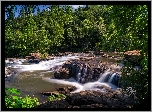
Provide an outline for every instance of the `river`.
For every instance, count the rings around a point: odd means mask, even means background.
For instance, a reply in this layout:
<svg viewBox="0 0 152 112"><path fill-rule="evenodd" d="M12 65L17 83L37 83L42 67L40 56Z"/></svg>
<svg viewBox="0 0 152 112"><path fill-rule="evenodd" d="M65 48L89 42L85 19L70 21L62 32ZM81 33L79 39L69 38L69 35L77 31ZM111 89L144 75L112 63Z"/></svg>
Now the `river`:
<svg viewBox="0 0 152 112"><path fill-rule="evenodd" d="M28 95L32 97L33 95L39 99L39 102L43 102L49 99L48 98L48 97L41 94L41 92L55 91L57 89L55 88L64 87L70 85L76 86L78 89L75 91L78 92L84 90L93 89L93 86L100 84L102 84L106 86L112 87L116 89L117 87L108 83L103 83L99 81L97 82L92 82L84 84L83 85L79 83L75 80L71 78L67 80L61 79L63 80L55 79L53 77L53 71L50 70L52 67L61 65L66 61L70 59L77 59L80 57L77 55L70 55L66 56L56 57L54 59L47 61L43 61L38 64L31 64L27 63L25 59L17 59L11 64L7 64L7 67L9 67L18 71L18 73L14 75L10 76L12 77L8 79L5 79L5 87L12 87L16 88L20 90L22 94L20 95L23 97L26 95ZM99 55L98 54L95 58L99 61L108 62L117 63L117 61L116 59L104 58ZM115 57L119 57L120 55L113 53L106 53L109 55L115 55Z"/></svg>

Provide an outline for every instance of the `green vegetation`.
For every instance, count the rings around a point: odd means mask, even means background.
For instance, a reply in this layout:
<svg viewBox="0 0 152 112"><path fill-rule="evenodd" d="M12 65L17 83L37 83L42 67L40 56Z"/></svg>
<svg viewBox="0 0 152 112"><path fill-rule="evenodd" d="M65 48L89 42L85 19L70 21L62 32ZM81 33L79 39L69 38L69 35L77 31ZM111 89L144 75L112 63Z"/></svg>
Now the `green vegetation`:
<svg viewBox="0 0 152 112"><path fill-rule="evenodd" d="M20 91L15 88L5 88L5 104L6 108L33 108L35 106L40 105L40 104L37 98L36 97L30 98L32 97L27 96L24 98L20 97L20 93L21 95ZM54 94L48 97L49 101L52 101L64 99L67 97L63 94L55 93L57 94Z"/></svg>
<svg viewBox="0 0 152 112"><path fill-rule="evenodd" d="M37 105L39 105L38 99L34 97L35 98L32 98L28 96L27 96L24 98L23 98L17 95L20 95L20 91L16 90L18 89L12 88L5 88L5 106L8 108L31 108Z"/></svg>
<svg viewBox="0 0 152 112"><path fill-rule="evenodd" d="M48 54L67 51L72 51L74 52L92 50L97 50L101 49L105 51L113 51L117 49L121 52L131 50L142 50L141 54L143 58L140 63L141 71L134 71L128 62L122 70L124 75L122 77L123 86L124 92L128 87L132 87L134 91L135 90L138 97L137 102L137 107L143 108L147 108L148 104L148 5L86 5L86 7L80 7L74 11L73 11L71 6L64 6L60 7L57 5L53 5L47 8L51 10L43 10L41 13L39 7L35 5L30 5L22 6L19 17L14 18L14 13L17 7L12 5L13 6L6 6L5 9L6 13L8 13L7 19L5 21L5 51L6 57L14 57L25 56L32 52L39 52L43 54L48 53ZM38 15L32 15L34 10L38 10ZM128 76L127 73L132 73Z"/></svg>
<svg viewBox="0 0 152 112"><path fill-rule="evenodd" d="M52 95L47 98L49 98L49 102L50 101L60 100L65 98L67 97L63 94L56 94Z"/></svg>

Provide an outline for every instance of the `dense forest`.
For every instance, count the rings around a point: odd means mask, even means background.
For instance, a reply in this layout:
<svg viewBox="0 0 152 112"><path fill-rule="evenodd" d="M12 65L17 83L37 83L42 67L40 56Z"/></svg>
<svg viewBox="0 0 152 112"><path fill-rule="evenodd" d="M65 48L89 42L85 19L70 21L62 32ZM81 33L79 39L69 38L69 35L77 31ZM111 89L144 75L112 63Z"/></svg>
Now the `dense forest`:
<svg viewBox="0 0 152 112"><path fill-rule="evenodd" d="M47 8L49 10L43 10L41 13L38 6L31 5L27 5L22 7L19 17L14 18L15 14L14 14L16 6L9 6L5 7L5 11L9 14L5 22L5 49L6 57L13 57L24 56L31 52L50 53L60 51L67 51L67 50L76 52L77 51L95 50L100 49L108 51L114 51L114 49L119 49L119 51L124 51L138 49L147 52L148 44L147 45L148 35L148 7L145 5L134 5L136 6L116 5L113 6L109 5L86 5L86 7L80 7L74 11L71 6L67 6L67 5L60 7L57 5L53 5ZM38 15L33 15L33 12L37 10L38 11Z"/></svg>
<svg viewBox="0 0 152 112"><path fill-rule="evenodd" d="M79 52L83 52L93 50L113 51L116 49L121 52L132 50L142 50L141 54L143 58L140 64L142 68L142 72L135 75L129 76L131 77L125 76L136 83L135 89L139 92L140 97L139 101L142 107L147 106L148 94L148 5L86 5L86 7L80 7L73 11L72 6L66 5L61 6L57 5L51 5L45 10L41 11L37 5L23 5L18 17L15 17L16 5L9 5L5 7L5 13L7 13L7 18L5 21L5 57L24 57L31 52L39 52L43 54L48 53L48 54L62 52L66 51ZM36 11L37 9L37 14L32 14ZM131 86L133 84L128 82Z"/></svg>

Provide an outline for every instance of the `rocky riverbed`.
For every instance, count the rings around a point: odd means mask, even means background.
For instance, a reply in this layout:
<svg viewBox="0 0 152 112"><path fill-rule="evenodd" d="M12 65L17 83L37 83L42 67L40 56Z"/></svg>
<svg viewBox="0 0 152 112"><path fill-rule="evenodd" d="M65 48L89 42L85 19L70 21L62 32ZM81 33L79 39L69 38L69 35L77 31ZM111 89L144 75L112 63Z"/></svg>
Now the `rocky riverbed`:
<svg viewBox="0 0 152 112"><path fill-rule="evenodd" d="M61 93L66 95L66 98L61 100L53 101L47 101L43 103L42 102L39 106L33 107L36 108L133 108L136 100L134 99L132 99L128 96L121 93L121 90L111 90L111 89L107 87L103 87L105 88L107 92L94 91L88 90L83 91L75 93L70 93L70 91L72 91L76 89L75 87L69 87L65 88L60 88L56 91L55 92L43 93L42 94L46 95L50 95L54 93ZM99 86L99 88L104 88L101 86Z"/></svg>
<svg viewBox="0 0 152 112"><path fill-rule="evenodd" d="M97 81L106 70L109 70L108 74L106 74L106 77L102 77L105 79L101 81L104 81L109 82L114 84L115 86L119 86L118 82L117 82L121 75L121 71L120 70L122 66L122 65L116 62L124 57L120 56L117 56L117 54L113 55L99 51L100 52L88 53L74 53L68 52L58 54L61 56L67 55L72 56L78 56L78 59L70 59L66 61L61 65L54 66L49 68L49 70L53 72L54 76L49 78L64 79L75 78L75 80L82 84L85 84L89 82L93 82ZM57 101L51 101L53 102L48 101L43 103L42 104L34 108L134 108L135 100L136 99L132 99L128 96L123 94L122 93L120 88L116 89L113 89L107 86L103 85L95 85L96 91L87 89L88 90L83 90L76 92L72 93L77 89L75 86L66 86L67 88L61 87L63 88L57 88L56 91L51 91L43 92L42 90L41 94L49 96L50 95L54 92L58 92L66 95L67 97L64 99ZM34 54L30 54L32 55L28 57L27 62L32 63L40 63L44 60L32 61L33 60L38 60L34 57L33 59ZM8 78L11 74L15 74L17 73L8 67L6 67L5 70L5 76ZM55 58L53 58L48 59L51 60ZM104 91L99 91L101 89ZM114 79L116 80L111 80Z"/></svg>

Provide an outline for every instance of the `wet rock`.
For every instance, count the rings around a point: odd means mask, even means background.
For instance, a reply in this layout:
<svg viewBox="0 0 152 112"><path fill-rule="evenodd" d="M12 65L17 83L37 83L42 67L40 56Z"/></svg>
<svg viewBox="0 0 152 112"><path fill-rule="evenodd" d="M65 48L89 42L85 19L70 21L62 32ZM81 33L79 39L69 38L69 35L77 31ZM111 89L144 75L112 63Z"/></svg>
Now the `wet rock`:
<svg viewBox="0 0 152 112"><path fill-rule="evenodd" d="M70 94L70 92L72 92L76 90L77 88L74 86L67 86L69 87L59 88L57 90L58 92L64 94Z"/></svg>
<svg viewBox="0 0 152 112"><path fill-rule="evenodd" d="M45 54L45 56L46 57L42 58L42 54L38 52L39 53L29 53L29 56L26 56L25 59L27 59L29 63L33 63L37 64L41 61L45 61L50 60L55 58L53 56L49 56L49 54Z"/></svg>
<svg viewBox="0 0 152 112"><path fill-rule="evenodd" d="M66 87L61 87L56 89L56 91L52 92L41 92L41 94L48 96L55 95L60 93L61 94L66 94L64 95L69 94L71 93L69 92L72 92L76 90L77 88L74 86L70 86Z"/></svg>
<svg viewBox="0 0 152 112"><path fill-rule="evenodd" d="M57 92L42 92L40 93L46 96L56 95L55 96L60 93Z"/></svg>
<svg viewBox="0 0 152 112"><path fill-rule="evenodd" d="M59 66L55 66L51 68L50 69L50 70L55 72L59 71L62 67L62 65L57 65Z"/></svg>
<svg viewBox="0 0 152 112"><path fill-rule="evenodd" d="M10 70L9 69L5 67L5 78L10 74Z"/></svg>
<svg viewBox="0 0 152 112"><path fill-rule="evenodd" d="M6 79L11 76L17 73L17 71L13 69L6 67L5 68L5 77Z"/></svg>
<svg viewBox="0 0 152 112"><path fill-rule="evenodd" d="M69 77L69 69L67 68L64 68L60 69L60 70L55 72L54 75L55 78L62 79L68 79Z"/></svg>
<svg viewBox="0 0 152 112"><path fill-rule="evenodd" d="M86 83L92 81L97 81L99 78L101 73L105 73L103 72L108 68L103 64L101 63L103 62L97 62L92 60L91 62L84 62L80 60L69 60L71 61L67 61L62 65L62 69L61 69L58 71L54 73L54 77L56 78L60 78L62 79L61 75L61 70L62 71L64 71L64 73L62 73L63 74L65 75L66 74L69 76L67 78L73 77L74 78L81 83ZM65 73L64 69L65 71L65 69L70 72L67 73Z"/></svg>
<svg viewBox="0 0 152 112"><path fill-rule="evenodd" d="M28 63L31 63L29 64L33 63L38 64L40 61L40 59L29 59Z"/></svg>
<svg viewBox="0 0 152 112"><path fill-rule="evenodd" d="M47 60L51 60L54 59L54 56L47 56L46 58Z"/></svg>

